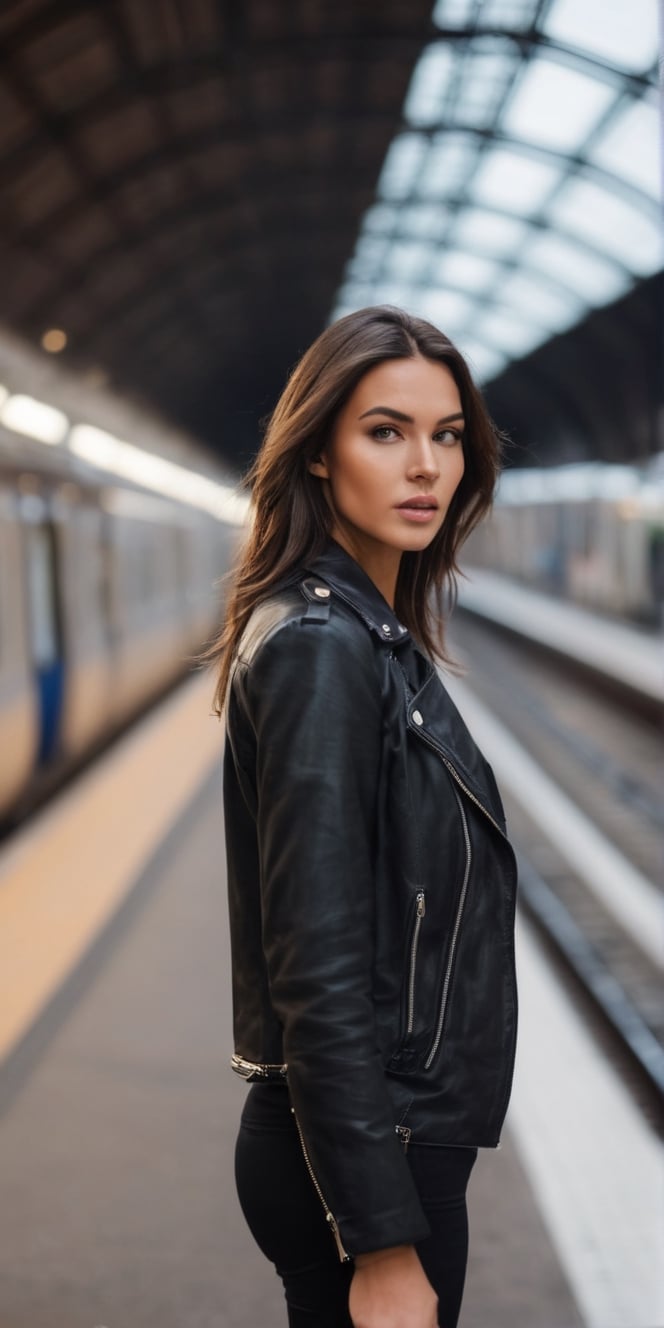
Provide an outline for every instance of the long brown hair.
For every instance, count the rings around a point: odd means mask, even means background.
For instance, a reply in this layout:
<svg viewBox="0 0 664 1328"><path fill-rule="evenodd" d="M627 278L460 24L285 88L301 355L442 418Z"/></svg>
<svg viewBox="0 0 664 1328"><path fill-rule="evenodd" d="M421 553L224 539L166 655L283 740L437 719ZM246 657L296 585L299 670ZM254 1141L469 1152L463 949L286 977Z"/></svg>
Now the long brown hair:
<svg viewBox="0 0 664 1328"><path fill-rule="evenodd" d="M445 661L442 609L443 596L456 597L457 552L465 539L490 506L497 474L501 440L463 358L451 341L430 323L391 306L368 307L339 319L320 335L297 364L267 425L264 441L245 481L252 491L253 514L249 533L233 574L221 634L200 658L218 661L219 673L215 697L216 713L221 715L233 660L252 611L289 574L319 556L326 543L334 516L321 483L307 468L327 443L335 418L365 372L384 361L418 355L447 366L459 390L466 423L463 446L466 467L441 529L426 550L402 554L396 588L395 613L429 653Z"/></svg>

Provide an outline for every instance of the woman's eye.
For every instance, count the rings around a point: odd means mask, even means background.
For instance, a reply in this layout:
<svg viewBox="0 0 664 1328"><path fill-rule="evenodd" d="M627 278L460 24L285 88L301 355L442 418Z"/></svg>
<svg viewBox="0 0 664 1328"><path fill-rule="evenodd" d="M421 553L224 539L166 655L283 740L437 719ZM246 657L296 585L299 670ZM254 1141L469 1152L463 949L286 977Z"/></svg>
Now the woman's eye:
<svg viewBox="0 0 664 1328"><path fill-rule="evenodd" d="M439 431L434 437L436 441L443 443L448 446L451 446L461 441L462 435L455 430L451 429L445 429Z"/></svg>
<svg viewBox="0 0 664 1328"><path fill-rule="evenodd" d="M393 426L389 425L385 425L381 426L376 426L372 431L372 436L380 441L385 441L394 436L396 432Z"/></svg>

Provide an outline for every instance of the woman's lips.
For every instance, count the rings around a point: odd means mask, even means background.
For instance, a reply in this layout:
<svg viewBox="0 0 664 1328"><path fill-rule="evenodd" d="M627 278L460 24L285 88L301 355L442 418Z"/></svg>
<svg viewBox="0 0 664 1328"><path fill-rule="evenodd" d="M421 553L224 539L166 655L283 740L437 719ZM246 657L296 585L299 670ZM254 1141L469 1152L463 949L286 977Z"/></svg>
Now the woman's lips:
<svg viewBox="0 0 664 1328"><path fill-rule="evenodd" d="M397 506L396 510L400 512L407 520L419 523L427 523L434 519L438 510L438 505L435 500L423 499L417 499L413 498Z"/></svg>

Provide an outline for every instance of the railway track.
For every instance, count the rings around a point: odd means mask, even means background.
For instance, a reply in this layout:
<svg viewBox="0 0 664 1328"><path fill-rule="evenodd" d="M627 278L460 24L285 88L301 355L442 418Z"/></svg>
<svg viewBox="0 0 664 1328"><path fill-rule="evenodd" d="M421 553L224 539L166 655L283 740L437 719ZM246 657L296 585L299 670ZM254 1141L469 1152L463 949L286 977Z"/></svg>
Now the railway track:
<svg viewBox="0 0 664 1328"><path fill-rule="evenodd" d="M661 885L664 850L664 820L657 788L661 775L660 735L650 719L574 667L564 667L558 653L547 656L540 643L534 648L465 612L455 615L448 643L467 673L464 682L444 679L494 766L503 792L511 835L519 857L521 902L573 985L578 1002L652 1125L664 1133L664 1017L661 970L664 963L664 896ZM569 833L561 832L557 801L568 808Z"/></svg>

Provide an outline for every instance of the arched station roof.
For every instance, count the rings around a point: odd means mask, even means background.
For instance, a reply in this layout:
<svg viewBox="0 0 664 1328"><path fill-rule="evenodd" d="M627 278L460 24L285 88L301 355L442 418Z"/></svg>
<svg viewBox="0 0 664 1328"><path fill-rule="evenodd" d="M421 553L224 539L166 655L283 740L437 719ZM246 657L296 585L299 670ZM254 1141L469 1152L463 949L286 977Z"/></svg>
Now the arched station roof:
<svg viewBox="0 0 664 1328"><path fill-rule="evenodd" d="M499 416L525 435L528 430L559 451L621 451L631 437L637 452L651 451L660 358L655 275L662 267L657 61L657 5L649 0L440 0L432 12L437 31L418 60L407 95L402 126L387 154L374 203L364 216L359 238L336 301L335 315L376 301L402 305L437 322L468 355ZM619 402L629 403L629 424Z"/></svg>
<svg viewBox="0 0 664 1328"><path fill-rule="evenodd" d="M0 275L3 320L36 345L48 329L63 329L68 339L63 359L155 402L212 439L227 456L247 454L256 441L256 418L270 408L290 366L325 322L362 216L372 199L384 156L398 126L408 81L431 28L431 0L100 0L17 0L0 9Z"/></svg>
<svg viewBox="0 0 664 1328"><path fill-rule="evenodd" d="M469 355L501 425L530 438L536 420L545 451L620 455L622 449L652 450L659 389L656 285L661 263L656 93L657 14L653 0L268 0L18 0L0 10L0 269L4 319L36 345L50 327L66 331L68 362L153 402L212 439L226 456L246 460L257 440L256 420L271 407L289 367L330 315L376 301L397 303L435 319Z"/></svg>

